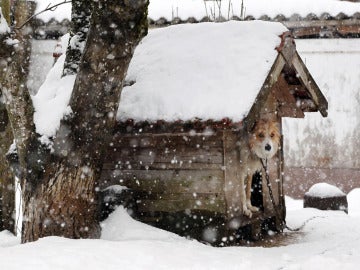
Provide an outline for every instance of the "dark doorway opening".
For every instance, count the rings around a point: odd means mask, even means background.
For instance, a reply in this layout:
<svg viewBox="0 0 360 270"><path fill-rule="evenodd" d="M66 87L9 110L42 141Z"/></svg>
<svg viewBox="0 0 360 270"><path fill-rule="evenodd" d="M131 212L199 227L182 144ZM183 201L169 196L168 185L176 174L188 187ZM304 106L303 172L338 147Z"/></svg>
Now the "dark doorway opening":
<svg viewBox="0 0 360 270"><path fill-rule="evenodd" d="M253 206L258 207L262 212L264 209L263 199L262 182L262 176L260 172L256 172L253 176L252 183L252 187L251 202Z"/></svg>

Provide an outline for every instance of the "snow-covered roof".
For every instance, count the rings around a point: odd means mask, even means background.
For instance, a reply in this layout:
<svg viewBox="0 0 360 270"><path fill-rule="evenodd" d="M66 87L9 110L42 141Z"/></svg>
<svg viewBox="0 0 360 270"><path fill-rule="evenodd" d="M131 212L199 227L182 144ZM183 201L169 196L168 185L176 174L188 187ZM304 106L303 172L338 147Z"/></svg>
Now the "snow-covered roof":
<svg viewBox="0 0 360 270"><path fill-rule="evenodd" d="M252 16L258 19L264 15L272 17L281 14L287 17L297 14L304 17L311 13L320 16L324 13L328 13L332 16L336 16L341 12L351 17L355 13L360 11L360 3L353 3L345 1L333 0L285 0L272 0L270 5L268 0L244 0L244 16ZM169 21L174 17L179 17L184 20L190 17L200 20L208 14L208 16L215 13L218 17L218 7L215 1L193 0L151 0L149 6L149 18L156 20L163 17ZM71 4L65 4L60 6L52 12L44 12L37 17L47 22L53 17L59 21L66 18L70 20L71 12ZM229 7L229 0L221 0L221 15L226 18L229 16L240 16L241 10L241 1L231 1ZM64 0L35 0L38 3L36 12L43 10L49 4L54 4L62 2Z"/></svg>
<svg viewBox="0 0 360 270"><path fill-rule="evenodd" d="M266 78L278 53L274 48L282 42L279 35L288 30L280 23L258 21L244 22L231 21L224 23L206 23L194 25L179 25L150 31L137 48L129 67L127 79L136 83L123 89L118 114L118 120L134 119L136 121L147 121L163 120L168 121L202 119L220 120L226 117L236 121L241 121L249 111Z"/></svg>
<svg viewBox="0 0 360 270"><path fill-rule="evenodd" d="M294 14L298 14L304 17L311 13L319 16L323 13L328 13L332 16L336 16L340 11L349 16L353 15L356 12L360 12L360 3L353 3L345 1L333 0L285 0L271 0L271 4L268 0L243 0L243 17L250 15L258 19L259 18L264 15L272 17L281 14L287 17L289 17ZM174 17L178 17L182 19L193 17L199 20L208 14L211 18L212 14L219 15L219 7L217 1L191 0L151 0L149 7L149 17L155 20L163 17L170 21ZM221 3L221 15L225 18L233 16L237 16L240 17L242 1L222 0Z"/></svg>

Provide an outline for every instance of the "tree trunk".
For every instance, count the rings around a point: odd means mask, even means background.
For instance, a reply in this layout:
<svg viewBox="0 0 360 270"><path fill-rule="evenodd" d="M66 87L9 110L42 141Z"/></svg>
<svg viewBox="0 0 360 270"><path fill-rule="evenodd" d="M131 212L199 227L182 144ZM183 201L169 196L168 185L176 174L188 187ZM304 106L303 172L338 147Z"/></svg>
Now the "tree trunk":
<svg viewBox="0 0 360 270"><path fill-rule="evenodd" d="M147 31L147 9L148 1L138 0L106 0L95 2L91 24L84 52L70 102L70 106L73 113L62 122L54 142L55 153L50 157L50 161L44 160L44 168L37 171L37 176L27 176L35 179L24 190L24 203L23 242L33 241L43 236L56 235L74 238L98 238L100 233L99 220L99 214L97 210L96 187L101 172L103 159L111 139L121 90L128 66L136 46Z"/></svg>
<svg viewBox="0 0 360 270"><path fill-rule="evenodd" d="M10 146L13 142L13 137L10 125L8 121L7 113L4 104L0 104L0 230L7 230L15 234L16 234L15 221L14 217L15 215L15 185L14 176L7 160L6 155Z"/></svg>
<svg viewBox="0 0 360 270"><path fill-rule="evenodd" d="M76 239L83 238L98 238L100 235L100 229L97 216L97 209L95 193L95 179L97 176L87 167L78 167L72 166L66 162L55 165L44 177L42 184L38 185L33 192L25 194L24 199L24 214L22 242L34 241L41 237L50 236L54 235Z"/></svg>

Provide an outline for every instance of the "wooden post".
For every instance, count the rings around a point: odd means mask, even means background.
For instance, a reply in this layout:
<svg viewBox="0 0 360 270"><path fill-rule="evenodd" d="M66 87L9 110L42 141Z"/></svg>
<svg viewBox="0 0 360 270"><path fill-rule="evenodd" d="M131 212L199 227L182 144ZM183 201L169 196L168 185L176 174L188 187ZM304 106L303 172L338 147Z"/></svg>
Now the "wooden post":
<svg viewBox="0 0 360 270"><path fill-rule="evenodd" d="M226 206L226 217L228 221L228 229L233 230L237 228L241 220L239 219L242 214L242 209L240 193L241 188L239 178L239 166L236 166L236 163L239 162L239 146L237 145L238 137L236 133L230 130L225 130L223 133L224 155L224 190Z"/></svg>

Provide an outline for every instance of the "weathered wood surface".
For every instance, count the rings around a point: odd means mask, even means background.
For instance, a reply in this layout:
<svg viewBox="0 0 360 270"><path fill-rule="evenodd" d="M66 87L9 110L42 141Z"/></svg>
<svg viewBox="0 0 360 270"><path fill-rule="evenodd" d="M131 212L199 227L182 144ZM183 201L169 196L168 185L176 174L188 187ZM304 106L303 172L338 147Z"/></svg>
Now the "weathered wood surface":
<svg viewBox="0 0 360 270"><path fill-rule="evenodd" d="M131 119L126 120L128 121L118 123L115 131L122 135L129 136L143 136L147 134L151 134L153 136L163 136L165 135L174 136L182 134L186 136L208 136L212 133L234 128L237 128L241 126L241 122L234 122L228 118L224 118L221 120L216 120L208 119L204 120L198 119L187 121L183 121L181 120L173 122L168 122L159 119L158 121L154 122L143 121L139 122L135 122Z"/></svg>
<svg viewBox="0 0 360 270"><path fill-rule="evenodd" d="M182 147L187 147L198 148L202 147L206 148L213 147L222 147L222 141L218 139L220 135L213 134L213 131L209 130L208 133L185 132L179 133L163 133L159 134L143 133L145 134L140 133L136 135L132 135L121 133L116 133L114 136L111 147L115 148L118 147L130 147L134 148L139 147L155 147L159 148Z"/></svg>
<svg viewBox="0 0 360 270"><path fill-rule="evenodd" d="M223 160L221 150L221 148L211 149L190 148L188 149L180 147L174 149L143 148L136 148L131 149L127 148L124 148L119 151L107 153L110 160L117 160L118 167L126 169L128 167L134 165L134 166L139 165L149 166L155 164L161 163L173 165L179 164L180 169L183 164L189 164L195 163L222 164Z"/></svg>
<svg viewBox="0 0 360 270"><path fill-rule="evenodd" d="M226 204L227 211L226 215L228 220L238 217L242 215L241 192L241 188L239 179L240 175L239 168L238 164L240 159L239 154L239 147L237 144L238 139L238 135L231 131L224 131L223 135L224 147L224 165L225 171L224 188L224 192Z"/></svg>
<svg viewBox="0 0 360 270"><path fill-rule="evenodd" d="M268 168L270 180L270 183L276 206L279 207L281 200L281 192L282 188L281 177L281 173L279 176L280 157L280 152L279 150L278 154L268 161ZM267 185L266 181L265 176L263 176L262 185L264 210L265 216L276 216L276 211L274 210L273 203L272 203L269 191L269 187Z"/></svg>
<svg viewBox="0 0 360 270"><path fill-rule="evenodd" d="M223 187L224 175L223 168L222 133L213 133L199 134L192 132L184 132L180 133L146 134L132 135L120 133L115 135L104 165L100 185L100 189L115 184L126 186L132 190L137 198L138 212L174 212L186 210L203 210L223 213L225 209L223 195Z"/></svg>
<svg viewBox="0 0 360 270"><path fill-rule="evenodd" d="M295 38L300 38L323 37L337 37L356 36L360 36L360 20L355 18L350 19L336 20L316 20L308 21L304 20L298 21L286 21L282 22L292 33Z"/></svg>
<svg viewBox="0 0 360 270"><path fill-rule="evenodd" d="M222 194L195 194L194 195L190 194L158 194L151 199L143 198L137 201L138 212L172 212L196 210L203 210L220 213L225 213L225 202Z"/></svg>
<svg viewBox="0 0 360 270"><path fill-rule="evenodd" d="M272 92L272 94L275 98L277 102L277 108L278 116L283 117L304 118L304 114L302 110L297 106L297 101L294 97L290 92L289 90L289 86L285 80L282 75L280 75L277 82L273 87Z"/></svg>
<svg viewBox="0 0 360 270"><path fill-rule="evenodd" d="M274 103L269 101L269 95L274 84L275 85L286 63L285 58L279 53L267 77L266 78L264 83L256 99L257 102L254 103L249 112L247 118L247 124L250 130L255 123L257 121L255 120L260 118L261 114L270 114L275 115Z"/></svg>
<svg viewBox="0 0 360 270"><path fill-rule="evenodd" d="M321 92L318 86L310 73L306 67L298 53L297 52L293 59L292 63L296 70L302 83L306 88L309 92L313 100L322 116L325 117L327 116L328 103L326 99L322 93Z"/></svg>
<svg viewBox="0 0 360 270"><path fill-rule="evenodd" d="M132 189L142 191L150 191L156 193L220 193L222 192L223 176L223 172L214 170L134 170L118 170L114 171L103 171L102 177L103 181L100 185L101 188L116 184L125 186Z"/></svg>

